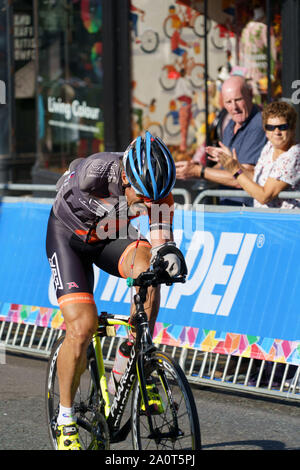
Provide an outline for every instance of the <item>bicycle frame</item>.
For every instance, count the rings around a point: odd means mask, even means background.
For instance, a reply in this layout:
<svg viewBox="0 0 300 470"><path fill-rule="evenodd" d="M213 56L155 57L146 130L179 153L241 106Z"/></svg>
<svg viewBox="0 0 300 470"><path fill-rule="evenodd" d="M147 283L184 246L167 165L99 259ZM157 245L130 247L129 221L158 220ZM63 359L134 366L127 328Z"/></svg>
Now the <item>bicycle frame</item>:
<svg viewBox="0 0 300 470"><path fill-rule="evenodd" d="M107 381L100 338L101 332L96 333L92 339L99 375L99 384L104 402L104 413L111 435L111 442L116 442L125 439L130 430L130 418L120 430L121 421L130 393L134 385L136 379L138 379L140 387L143 402L148 416L150 430L153 432L153 427L151 414L147 412L149 407L148 398L146 391L146 383L143 368L143 361L145 354L153 352L156 348L153 343L149 329L148 320L144 310L144 304L147 288L141 288L139 294L135 295L136 312L132 323L136 326L136 345L132 349L126 369L117 388L116 394L111 404L107 388ZM126 327L130 327L129 322L121 319L114 315L109 315L105 312L101 312L99 319L100 329L104 327L111 326L122 325Z"/></svg>

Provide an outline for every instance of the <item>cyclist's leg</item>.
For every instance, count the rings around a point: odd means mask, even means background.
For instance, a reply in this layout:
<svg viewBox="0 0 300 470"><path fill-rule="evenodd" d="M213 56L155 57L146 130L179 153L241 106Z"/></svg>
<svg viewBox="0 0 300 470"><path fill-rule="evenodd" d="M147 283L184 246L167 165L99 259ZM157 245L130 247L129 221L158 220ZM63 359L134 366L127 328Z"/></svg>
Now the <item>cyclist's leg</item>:
<svg viewBox="0 0 300 470"><path fill-rule="evenodd" d="M49 220L47 236L47 252L54 279L58 301L66 325L66 337L60 350L57 363L60 389L60 404L67 408L71 408L74 395L78 385L79 378L85 367L86 351L91 338L97 327L97 311L93 297L93 273L92 264L88 256L83 257L70 246L71 234L52 214Z"/></svg>
<svg viewBox="0 0 300 470"><path fill-rule="evenodd" d="M130 225L128 238L124 239L118 239L110 241L101 252L95 264L101 269L115 276L124 278L131 277L136 278L140 273L145 271L149 268L151 256L151 244L144 238L138 240L138 235L134 228ZM151 331L153 331L159 308L160 300L160 288L149 287L147 295L147 299L145 305L145 310L149 320Z"/></svg>
<svg viewBox="0 0 300 470"><path fill-rule="evenodd" d="M58 374L60 387L60 402L62 406L71 408L75 394L79 384L80 378L86 367L86 358L87 348L93 335L97 328L97 309L94 303L92 296L90 296L85 303L78 304L76 299L71 303L63 307L60 307L63 315L66 327L66 334L65 339L59 353L57 361Z"/></svg>

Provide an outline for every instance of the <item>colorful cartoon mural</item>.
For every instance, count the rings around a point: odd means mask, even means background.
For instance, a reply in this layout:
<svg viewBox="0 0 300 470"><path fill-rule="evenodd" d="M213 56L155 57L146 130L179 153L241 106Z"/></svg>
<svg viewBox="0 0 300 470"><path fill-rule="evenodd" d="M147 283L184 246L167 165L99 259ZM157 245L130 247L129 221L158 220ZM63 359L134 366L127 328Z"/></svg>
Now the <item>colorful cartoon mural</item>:
<svg viewBox="0 0 300 470"><path fill-rule="evenodd" d="M207 57L205 57L205 39L204 0L162 0L156 3L154 9L151 0L131 0L132 48L132 74L134 82L132 124L134 137L149 125L154 133L164 139L170 148L176 160L192 158L198 160L206 143L205 106L205 61L207 66L208 84L208 104L209 126L221 112L220 88L223 82L231 73L244 75L252 85L255 101L262 105L267 99L268 88L267 69L267 37L266 10L264 2L240 0L230 1L208 2L207 31ZM277 4L276 0L272 4L273 12L271 30L271 67L272 95L277 97L281 95L280 78L281 54L280 46L281 30ZM155 106L150 111L150 103L155 100ZM139 113L148 118L141 121ZM144 104L137 105L136 97Z"/></svg>
<svg viewBox="0 0 300 470"><path fill-rule="evenodd" d="M153 9L153 3L148 0L131 0L132 73L134 85L132 93L132 120L133 138L146 129L164 139L171 149L175 159L180 159L180 155L193 155L205 138L205 99L204 94L205 86L204 77L205 73L204 62L204 14L198 9L194 9L177 1L161 0ZM208 73L211 81L216 81L220 68L228 62L228 50L233 50L235 46L235 37L225 27L208 18L207 24L208 36ZM215 115L219 108L219 99L211 99L209 105L211 113Z"/></svg>

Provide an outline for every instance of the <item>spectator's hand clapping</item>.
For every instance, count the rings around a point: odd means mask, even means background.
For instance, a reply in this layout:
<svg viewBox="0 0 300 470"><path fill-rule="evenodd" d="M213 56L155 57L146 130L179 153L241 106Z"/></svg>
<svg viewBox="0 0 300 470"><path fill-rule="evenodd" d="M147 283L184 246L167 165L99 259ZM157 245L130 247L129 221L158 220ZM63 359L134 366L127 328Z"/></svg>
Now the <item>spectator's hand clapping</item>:
<svg viewBox="0 0 300 470"><path fill-rule="evenodd" d="M210 146L206 147L206 151L209 157L208 158L213 161L218 162L229 172L234 175L241 167L240 163L239 163L235 149L232 151L221 142L219 142L220 147L214 147Z"/></svg>
<svg viewBox="0 0 300 470"><path fill-rule="evenodd" d="M190 161L179 161L175 163L176 167L176 175L177 179L181 179L185 180L188 179L199 178L201 171L202 167L203 166L198 164L198 162Z"/></svg>

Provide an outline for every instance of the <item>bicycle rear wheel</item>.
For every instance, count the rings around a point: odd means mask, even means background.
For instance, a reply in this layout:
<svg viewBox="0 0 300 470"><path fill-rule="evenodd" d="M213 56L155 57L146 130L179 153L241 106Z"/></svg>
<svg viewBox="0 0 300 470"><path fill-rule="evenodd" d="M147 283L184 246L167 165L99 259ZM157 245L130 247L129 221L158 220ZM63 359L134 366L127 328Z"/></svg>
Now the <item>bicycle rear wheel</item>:
<svg viewBox="0 0 300 470"><path fill-rule="evenodd" d="M87 359L87 367L85 371L81 376L80 383L77 389L73 405L79 432L79 437L83 450L94 450L109 449L109 433L107 424L105 419L99 410L99 405L101 397L99 387L98 372L93 348L90 346L88 350ZM57 359L59 351L64 339L63 335L54 345L48 362L45 391L46 401L46 411L48 430L52 447L57 450L56 438L55 434L57 418L59 410L59 388L57 370Z"/></svg>
<svg viewBox="0 0 300 470"><path fill-rule="evenodd" d="M182 370L178 364L164 353L157 351L151 355L150 360L144 362L144 370L146 382L152 386L156 396L160 402L158 407L151 414L153 429L150 429L148 418L143 410L143 405L138 380L134 388L132 399L132 436L134 449L139 450L197 450L201 449L201 439L200 428L197 410L189 384Z"/></svg>

